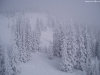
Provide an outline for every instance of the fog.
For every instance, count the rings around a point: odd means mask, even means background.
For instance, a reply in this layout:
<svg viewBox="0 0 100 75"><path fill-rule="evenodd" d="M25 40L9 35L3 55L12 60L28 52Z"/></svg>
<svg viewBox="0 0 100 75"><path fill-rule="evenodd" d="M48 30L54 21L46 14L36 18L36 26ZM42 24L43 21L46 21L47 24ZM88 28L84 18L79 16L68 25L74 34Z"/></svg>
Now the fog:
<svg viewBox="0 0 100 75"><path fill-rule="evenodd" d="M96 3L92 2L94 3L86 3L85 0L0 0L0 12L3 13L19 12L33 12L46 13L55 17L59 20L62 21L70 22L71 20L76 23L86 24L91 25L100 25L100 2Z"/></svg>
<svg viewBox="0 0 100 75"><path fill-rule="evenodd" d="M32 75L30 74L37 75L100 75L100 5L100 0L98 0L99 2L96 2L97 0L92 0L92 2L86 2L86 0L0 0L0 75Z"/></svg>

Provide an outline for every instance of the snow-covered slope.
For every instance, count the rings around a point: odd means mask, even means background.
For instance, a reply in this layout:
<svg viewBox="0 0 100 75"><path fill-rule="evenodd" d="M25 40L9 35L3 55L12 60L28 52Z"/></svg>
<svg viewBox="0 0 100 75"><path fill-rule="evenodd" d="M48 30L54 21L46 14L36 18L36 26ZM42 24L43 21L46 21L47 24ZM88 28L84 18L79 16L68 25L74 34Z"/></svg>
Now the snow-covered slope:
<svg viewBox="0 0 100 75"><path fill-rule="evenodd" d="M12 16L0 16L0 39L3 40L3 43L8 45L9 44L13 44L14 38L15 37L11 34L14 33L10 31L13 29L9 29L13 26L11 25L16 25L16 20L27 20L29 21L28 25L29 23L34 31L35 26L34 28L35 24L36 26L37 19L39 19L40 23L42 22L42 24L39 24L46 29L43 30L45 31L41 31L41 38L40 36L41 40L40 38L41 42L41 45L44 47L48 47L51 43L52 45L53 39L53 34L52 30L53 32L52 28L49 28L48 25L48 18L45 14L41 14L27 13L22 14L18 13L19 14L16 14ZM80 71L75 71L74 73L70 73L64 72L59 70L59 64L60 66L59 62L60 63L59 59L54 57L52 60L48 59L48 55L47 57L46 54L40 53L34 53L33 52L32 57L30 61L26 63L22 63L20 64L21 70L20 72L22 73L19 75L85 75Z"/></svg>
<svg viewBox="0 0 100 75"><path fill-rule="evenodd" d="M58 63L56 62L60 60L57 58L51 59L53 60L48 59L46 55L41 53L37 53L33 54L33 55L31 59L32 59L32 60L26 63L22 64L21 65L21 74L19 75L85 75L81 73L83 72L79 71L75 71L74 73L69 73L58 70L56 66Z"/></svg>

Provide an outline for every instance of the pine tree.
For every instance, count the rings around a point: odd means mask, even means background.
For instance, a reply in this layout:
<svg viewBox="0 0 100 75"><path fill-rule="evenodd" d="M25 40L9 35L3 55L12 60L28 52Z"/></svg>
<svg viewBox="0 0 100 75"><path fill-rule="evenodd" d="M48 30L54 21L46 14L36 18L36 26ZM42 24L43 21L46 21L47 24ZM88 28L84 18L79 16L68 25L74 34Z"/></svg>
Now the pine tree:
<svg viewBox="0 0 100 75"><path fill-rule="evenodd" d="M76 61L75 57L77 48L76 39L75 35L74 32L75 34L74 27L71 25L67 25L66 29L65 30L67 31L64 31L64 37L62 47L62 70L69 72L73 72L75 63Z"/></svg>
<svg viewBox="0 0 100 75"><path fill-rule="evenodd" d="M29 20L27 20L27 19L23 17L24 18L20 17L22 18L18 18L16 22L15 29L15 39L17 48L19 51L19 57L20 55L19 59L21 62L25 62L29 60L30 56L30 52L29 52L31 48L31 41L30 43L31 39L31 35L29 34L31 34L31 30L29 22Z"/></svg>
<svg viewBox="0 0 100 75"><path fill-rule="evenodd" d="M61 46L63 42L63 38L64 34L63 33L63 29L61 25L59 25L54 29L53 38L53 46L54 56L61 57L62 56L61 51Z"/></svg>
<svg viewBox="0 0 100 75"><path fill-rule="evenodd" d="M15 46L7 46L5 49L5 66L6 70L5 71L5 75L18 75L19 73L19 69L18 65L17 54L15 50L15 48L12 48Z"/></svg>
<svg viewBox="0 0 100 75"><path fill-rule="evenodd" d="M41 26L43 29L41 21L38 19L37 18L36 25L35 29L33 33L33 36L34 40L33 38L34 45L34 49L35 51L39 51L40 49L40 42L41 30Z"/></svg>

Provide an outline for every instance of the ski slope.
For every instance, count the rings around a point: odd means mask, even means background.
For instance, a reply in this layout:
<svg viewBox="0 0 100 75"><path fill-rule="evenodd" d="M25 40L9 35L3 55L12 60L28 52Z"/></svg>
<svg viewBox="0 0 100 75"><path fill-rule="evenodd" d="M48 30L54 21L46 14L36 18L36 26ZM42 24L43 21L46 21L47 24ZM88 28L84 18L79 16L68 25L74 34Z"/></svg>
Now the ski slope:
<svg viewBox="0 0 100 75"><path fill-rule="evenodd" d="M34 55L33 53L31 60L29 62L21 64L20 68L21 66L21 74L19 75L85 75L81 73L83 72L79 71L75 71L74 73L68 73L61 71L58 69L57 69L56 65L57 67L57 61L60 61L56 58L52 59L53 60L48 59L46 55L44 57L44 54L40 53L35 53Z"/></svg>

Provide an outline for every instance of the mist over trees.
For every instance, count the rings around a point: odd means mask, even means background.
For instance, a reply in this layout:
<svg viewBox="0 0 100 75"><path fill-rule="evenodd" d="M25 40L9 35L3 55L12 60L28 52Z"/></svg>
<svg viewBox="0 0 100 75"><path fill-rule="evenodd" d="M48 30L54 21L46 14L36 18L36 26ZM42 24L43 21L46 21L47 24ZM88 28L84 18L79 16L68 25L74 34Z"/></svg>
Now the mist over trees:
<svg viewBox="0 0 100 75"><path fill-rule="evenodd" d="M21 63L25 63L31 60L31 54L37 52L43 52L42 49L46 49L46 54L47 54L49 58L57 57L61 59L60 60L59 70L67 72L73 72L76 70L80 70L86 72L86 75L99 75L100 71L100 62L99 64L100 58L100 39L97 39L95 35L92 33L93 31L89 29L88 25L80 25L72 24L60 23L56 21L54 20L56 19L48 19L47 23L46 21L47 26L45 26L43 22L40 18L38 18L32 21L35 21L35 24L31 24L30 21L30 19L25 16L26 15L20 16L16 15L18 16L13 18L15 18L15 22L12 23L9 28L10 28L12 34L6 34L8 35L12 35L13 33L13 43L11 44L6 44L8 45L3 44L2 40L0 38L0 75L19 75L20 71L19 70L19 64ZM50 27L52 28L53 36L53 42L50 42L48 48L41 48L40 43L41 43L40 38L41 40L41 33L47 29L46 27ZM32 29L32 25L34 25L34 29ZM1 33L0 36L2 36ZM100 38L99 35L98 38ZM7 26L8 27L9 23Z"/></svg>
<svg viewBox="0 0 100 75"><path fill-rule="evenodd" d="M57 49L54 49L56 53L57 51L60 52L56 54L59 54L55 56L61 56L62 62L61 66L61 70L69 72L73 72L76 69L80 70L85 71L87 75L99 75L99 71L100 71L99 67L100 67L99 63L98 58L99 60L98 54L100 53L95 54L96 51L97 53L96 49L97 51L96 43L97 40L94 35L94 38L92 35L94 34L91 34L87 25L75 25L69 24L71 25L66 25L62 27L63 29L61 30L61 28L59 28L60 32L60 34L58 30L58 34L62 36L60 37L57 35L55 35L56 40L60 40L60 43L56 41L58 44L57 43L54 47L60 48L56 50L58 51L55 50ZM95 69L93 68L95 65ZM98 63L96 63L97 61Z"/></svg>

